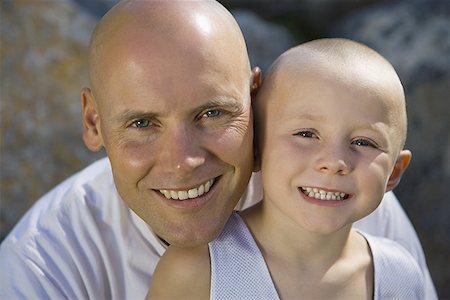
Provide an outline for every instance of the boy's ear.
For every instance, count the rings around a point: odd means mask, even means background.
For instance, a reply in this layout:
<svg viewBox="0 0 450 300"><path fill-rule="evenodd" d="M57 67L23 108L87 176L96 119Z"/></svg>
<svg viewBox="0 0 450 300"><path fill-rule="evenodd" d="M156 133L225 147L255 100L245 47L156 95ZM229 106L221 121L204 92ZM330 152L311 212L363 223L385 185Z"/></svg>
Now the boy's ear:
<svg viewBox="0 0 450 300"><path fill-rule="evenodd" d="M253 100L255 96L261 85L262 79L262 73L260 68L259 67L255 67L252 69L251 84L250 89L251 97Z"/></svg>
<svg viewBox="0 0 450 300"><path fill-rule="evenodd" d="M409 164L412 157L411 151L407 150L402 150L395 164L392 172L389 179L388 180L386 188L386 192L393 190L399 183L403 174L407 168Z"/></svg>
<svg viewBox="0 0 450 300"><path fill-rule="evenodd" d="M83 128L83 139L86 146L92 151L98 151L103 147L103 143L100 131L100 120L98 114L97 106L91 90L92 89L87 88L83 88L81 92L81 104L82 108Z"/></svg>

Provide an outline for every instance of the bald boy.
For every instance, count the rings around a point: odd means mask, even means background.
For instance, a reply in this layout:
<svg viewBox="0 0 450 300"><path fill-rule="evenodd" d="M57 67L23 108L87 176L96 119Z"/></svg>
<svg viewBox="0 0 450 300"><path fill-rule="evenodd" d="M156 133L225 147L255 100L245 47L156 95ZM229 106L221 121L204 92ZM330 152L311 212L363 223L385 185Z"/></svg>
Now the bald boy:
<svg viewBox="0 0 450 300"><path fill-rule="evenodd" d="M253 123L249 96L259 87L260 75L258 69L251 70L243 37L232 15L216 1L149 1L121 1L102 18L94 31L89 50L89 66L90 86L82 90L83 138L88 148L95 151L104 147L108 157L94 163L65 181L43 196L18 224L0 246L0 298L142 299L145 295L156 264L168 245L191 246L207 242L217 236L241 196L246 193L238 207L247 207L261 199L260 183L256 177L245 190L253 169ZM408 248L427 271L420 243L412 227L394 196L390 194L390 201L362 225L392 239L405 238Z"/></svg>

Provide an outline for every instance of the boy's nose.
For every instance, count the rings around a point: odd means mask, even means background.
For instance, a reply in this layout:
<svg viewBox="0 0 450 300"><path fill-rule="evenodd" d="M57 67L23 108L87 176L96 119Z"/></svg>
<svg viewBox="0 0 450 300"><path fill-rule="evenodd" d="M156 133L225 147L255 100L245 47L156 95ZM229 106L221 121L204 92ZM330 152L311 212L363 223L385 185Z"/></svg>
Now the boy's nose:
<svg viewBox="0 0 450 300"><path fill-rule="evenodd" d="M320 152L318 158L316 162L316 170L320 172L339 175L347 175L351 170L351 166L350 161L345 151L339 149L333 148L335 149L326 149Z"/></svg>

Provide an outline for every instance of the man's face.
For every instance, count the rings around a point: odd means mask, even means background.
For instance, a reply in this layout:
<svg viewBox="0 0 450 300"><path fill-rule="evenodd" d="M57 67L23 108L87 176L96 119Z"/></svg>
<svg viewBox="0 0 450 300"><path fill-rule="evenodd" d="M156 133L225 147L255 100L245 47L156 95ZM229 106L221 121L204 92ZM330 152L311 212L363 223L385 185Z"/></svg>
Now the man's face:
<svg viewBox="0 0 450 300"><path fill-rule="evenodd" d="M111 162L116 187L123 200L161 237L171 244L186 246L207 242L214 238L221 230L247 184L253 167L253 131L250 104L250 73L243 68L241 59L206 48L201 53L196 48L201 46L158 49L145 45L145 41L129 44L125 41L107 55L117 58L104 63L104 75L93 93L97 105L99 120L99 134Z"/></svg>

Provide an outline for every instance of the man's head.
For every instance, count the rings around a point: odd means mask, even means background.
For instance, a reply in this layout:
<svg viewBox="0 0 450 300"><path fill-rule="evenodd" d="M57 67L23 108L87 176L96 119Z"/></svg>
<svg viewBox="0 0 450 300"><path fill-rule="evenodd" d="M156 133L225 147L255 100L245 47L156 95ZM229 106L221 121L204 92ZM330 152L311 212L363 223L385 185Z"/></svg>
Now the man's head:
<svg viewBox="0 0 450 300"><path fill-rule="evenodd" d="M272 66L255 101L256 134L266 201L309 229L324 232L335 231L367 215L377 207L385 192L394 188L398 183L412 156L409 151L403 149L406 136L406 110L402 85L393 67L380 55L370 48L352 41L341 39L322 39L303 44L284 53Z"/></svg>
<svg viewBox="0 0 450 300"><path fill-rule="evenodd" d="M218 234L247 185L253 166L253 133L250 94L260 74L252 75L244 41L238 26L229 12L215 1L121 1L101 20L94 32L89 49L89 59L91 88L82 90L82 100L84 123L84 141L91 150L105 149L111 162L116 187L123 200L160 236L170 243L185 246L207 242Z"/></svg>

